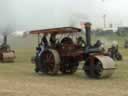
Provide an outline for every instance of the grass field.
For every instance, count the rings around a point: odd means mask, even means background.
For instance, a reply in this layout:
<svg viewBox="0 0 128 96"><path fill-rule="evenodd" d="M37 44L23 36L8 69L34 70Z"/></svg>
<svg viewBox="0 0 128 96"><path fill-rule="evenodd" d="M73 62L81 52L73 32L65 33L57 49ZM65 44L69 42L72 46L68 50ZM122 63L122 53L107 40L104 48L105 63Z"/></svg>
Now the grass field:
<svg viewBox="0 0 128 96"><path fill-rule="evenodd" d="M126 49L122 48L122 42L120 42L121 45L120 50L121 48L121 52L124 56L124 60L122 61L116 62L117 66L117 68L115 72L111 78L98 80L94 79L89 79L89 78L85 76L84 72L82 70L78 70L74 75L66 75L54 76L50 76L35 74L33 70L34 68L34 66L30 61L31 56L34 54L34 48L28 48L30 47L24 48L15 48L17 57L15 63L11 63L7 64L7 63L2 64L1 62L0 67L0 96L128 96L128 49ZM120 37L119 40L121 40Z"/></svg>

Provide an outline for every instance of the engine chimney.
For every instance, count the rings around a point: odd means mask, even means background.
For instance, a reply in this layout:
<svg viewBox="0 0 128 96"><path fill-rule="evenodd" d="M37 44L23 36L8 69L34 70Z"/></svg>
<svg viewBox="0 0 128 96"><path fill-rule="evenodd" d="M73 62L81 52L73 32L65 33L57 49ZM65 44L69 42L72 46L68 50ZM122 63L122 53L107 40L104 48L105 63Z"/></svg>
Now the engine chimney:
<svg viewBox="0 0 128 96"><path fill-rule="evenodd" d="M86 36L86 42L88 47L92 46L91 45L91 23L87 22L89 23L85 23Z"/></svg>
<svg viewBox="0 0 128 96"><path fill-rule="evenodd" d="M7 45L7 36L5 34L3 39L3 41L4 39L3 44Z"/></svg>

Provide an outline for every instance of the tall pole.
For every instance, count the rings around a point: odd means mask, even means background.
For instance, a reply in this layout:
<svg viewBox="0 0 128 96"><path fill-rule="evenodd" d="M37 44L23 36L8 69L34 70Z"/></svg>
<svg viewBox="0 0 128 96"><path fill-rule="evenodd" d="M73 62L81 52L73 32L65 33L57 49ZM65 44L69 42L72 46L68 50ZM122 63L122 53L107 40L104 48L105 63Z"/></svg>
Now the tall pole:
<svg viewBox="0 0 128 96"><path fill-rule="evenodd" d="M105 29L106 27L106 15L104 12L103 19L103 23ZM106 1L102 0L103 4L104 4L104 2ZM105 12L105 8L104 11Z"/></svg>

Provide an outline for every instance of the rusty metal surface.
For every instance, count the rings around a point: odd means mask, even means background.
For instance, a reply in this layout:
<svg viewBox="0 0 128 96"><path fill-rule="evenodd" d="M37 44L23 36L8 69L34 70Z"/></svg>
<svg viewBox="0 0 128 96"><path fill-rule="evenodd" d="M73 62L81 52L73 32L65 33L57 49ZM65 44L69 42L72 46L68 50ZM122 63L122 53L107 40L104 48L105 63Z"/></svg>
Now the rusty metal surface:
<svg viewBox="0 0 128 96"><path fill-rule="evenodd" d="M65 51L61 51L61 56L69 56L76 57L82 55L83 55L84 51L85 50L75 50L67 51L63 50Z"/></svg>

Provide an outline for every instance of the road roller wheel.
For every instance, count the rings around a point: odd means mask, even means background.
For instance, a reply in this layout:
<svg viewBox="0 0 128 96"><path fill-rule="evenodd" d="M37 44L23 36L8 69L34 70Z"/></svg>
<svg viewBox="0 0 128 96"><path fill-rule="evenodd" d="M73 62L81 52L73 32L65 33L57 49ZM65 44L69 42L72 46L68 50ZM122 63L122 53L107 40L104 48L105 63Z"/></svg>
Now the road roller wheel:
<svg viewBox="0 0 128 96"><path fill-rule="evenodd" d="M34 56L32 60L32 63L36 64L35 65L35 69L33 70L37 73L40 72L40 66L39 68L40 63L39 58L38 56Z"/></svg>
<svg viewBox="0 0 128 96"><path fill-rule="evenodd" d="M114 61L109 57L107 56L99 56L91 57L93 56L89 57L86 61L83 70L84 68L85 74L89 77L94 78L98 78L109 77L113 74L115 67L116 69Z"/></svg>
<svg viewBox="0 0 128 96"><path fill-rule="evenodd" d="M99 78L103 69L102 65L100 61L96 60L94 64L91 64L90 61L86 61L86 63L84 67L84 70L87 76L93 78Z"/></svg>
<svg viewBox="0 0 128 96"><path fill-rule="evenodd" d="M52 49L50 49L45 51L44 51L41 56L40 61L41 65L40 63L41 67L41 71L46 74L52 75L56 75L58 72L60 68L60 59L59 54L56 50Z"/></svg>
<svg viewBox="0 0 128 96"><path fill-rule="evenodd" d="M10 51L4 52L2 52L0 57L2 57L1 60L2 58L2 62L14 62L15 58L16 58L15 53L15 51L11 50Z"/></svg>

